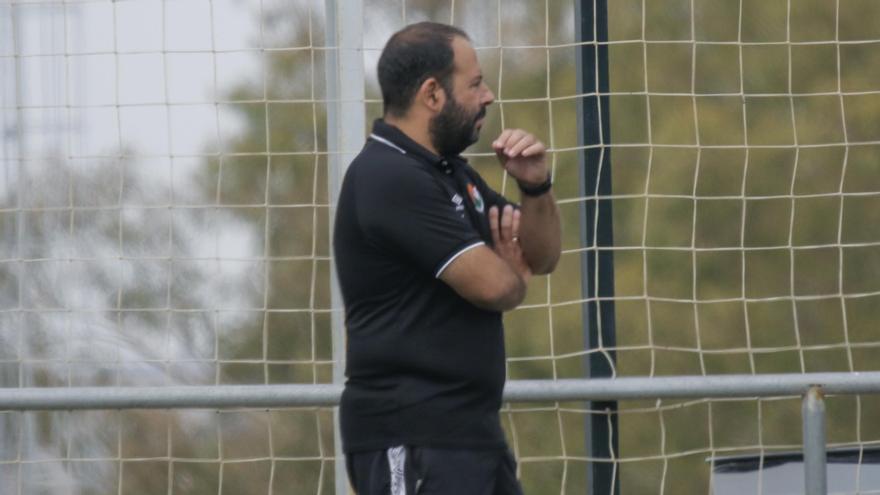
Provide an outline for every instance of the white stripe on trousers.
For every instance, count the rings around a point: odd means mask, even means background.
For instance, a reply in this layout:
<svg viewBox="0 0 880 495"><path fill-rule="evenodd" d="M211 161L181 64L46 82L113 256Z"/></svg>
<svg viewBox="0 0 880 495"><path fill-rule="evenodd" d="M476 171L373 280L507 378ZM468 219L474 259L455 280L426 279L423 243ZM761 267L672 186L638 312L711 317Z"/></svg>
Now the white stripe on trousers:
<svg viewBox="0 0 880 495"><path fill-rule="evenodd" d="M390 479L391 495L406 495L405 470L406 451L404 446L398 446L387 449L387 453L390 471Z"/></svg>

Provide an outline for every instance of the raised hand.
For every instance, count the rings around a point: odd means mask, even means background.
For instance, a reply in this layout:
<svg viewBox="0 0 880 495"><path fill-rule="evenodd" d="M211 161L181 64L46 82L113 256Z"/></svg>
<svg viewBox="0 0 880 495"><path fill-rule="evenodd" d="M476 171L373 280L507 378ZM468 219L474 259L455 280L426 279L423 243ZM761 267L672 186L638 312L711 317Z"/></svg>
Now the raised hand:
<svg viewBox="0 0 880 495"><path fill-rule="evenodd" d="M546 163L546 146L532 134L520 129L506 129L493 141L492 146L502 166L523 186L534 186L544 183L548 177L548 171Z"/></svg>

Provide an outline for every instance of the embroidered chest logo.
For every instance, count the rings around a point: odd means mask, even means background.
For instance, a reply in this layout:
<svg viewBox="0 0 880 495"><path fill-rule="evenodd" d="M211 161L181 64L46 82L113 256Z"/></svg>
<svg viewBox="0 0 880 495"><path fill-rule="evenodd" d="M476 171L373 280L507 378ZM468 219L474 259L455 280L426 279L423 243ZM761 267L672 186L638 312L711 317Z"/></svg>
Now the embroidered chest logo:
<svg viewBox="0 0 880 495"><path fill-rule="evenodd" d="M456 193L451 199L452 199L452 201L455 205L455 210L458 211L463 211L465 208L463 203L463 199L460 195Z"/></svg>
<svg viewBox="0 0 880 495"><path fill-rule="evenodd" d="M467 186L468 193L475 208L479 213L484 213L485 205L482 197L477 187L473 183L468 183Z"/></svg>

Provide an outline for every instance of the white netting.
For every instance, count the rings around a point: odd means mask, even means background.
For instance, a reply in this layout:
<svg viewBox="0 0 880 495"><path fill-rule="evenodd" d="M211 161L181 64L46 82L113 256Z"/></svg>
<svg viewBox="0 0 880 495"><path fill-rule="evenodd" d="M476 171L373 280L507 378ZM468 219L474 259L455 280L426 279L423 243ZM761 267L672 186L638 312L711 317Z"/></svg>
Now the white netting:
<svg viewBox="0 0 880 495"><path fill-rule="evenodd" d="M329 314L329 227L324 150L323 3L211 1L27 2L0 5L4 140L0 188L0 385L7 387L113 385L327 383L332 375ZM11 493L278 493L294 487L300 493L331 493L334 489L333 417L329 408L261 411L88 412L0 413L0 492Z"/></svg>
<svg viewBox="0 0 880 495"><path fill-rule="evenodd" d="M880 85L871 73L879 52L876 4L856 1L814 2L703 1L609 2L612 151L614 186L618 374L641 375L855 371L875 369L878 284L874 276L880 260L880 232L874 227L880 199L877 171L880 132L870 116L880 108ZM621 487L631 493L705 493L714 484L719 493L731 493L725 477L710 477L710 458L744 454L757 456L800 449L799 402L796 397L764 400L680 401L623 404L620 420ZM829 441L832 446L871 447L880 437L868 419L876 406L872 397L843 397L829 401ZM736 486L739 493L771 493L772 476L758 473ZM854 494L859 482L857 474L837 485L837 490Z"/></svg>
<svg viewBox="0 0 880 495"><path fill-rule="evenodd" d="M367 123L382 112L373 68L386 37L406 23L424 19L455 23L470 33L497 101L469 158L491 185L515 197L515 188L502 174L487 143L506 126L530 129L548 144L565 230L563 259L554 275L534 279L526 304L506 317L509 378L583 378L587 354L616 350L618 376L871 370L878 357L880 238L880 73L880 7L870 0L615 0L608 3L611 146L612 185L617 348L584 349L582 315L583 205L596 199L579 185L575 12L573 1L363 0ZM0 5L0 118L0 387L42 386L264 383L326 383L332 380L323 1L96 0L79 2L17 2ZM333 415L328 408L289 411L0 413L0 492L9 493L329 493L334 491ZM714 480L708 458L799 449L799 399L627 402L621 405L615 467L621 493L707 493ZM502 416L528 493L584 493L588 473L584 426L590 415L581 402L506 406ZM829 399L829 440L835 445L871 447L880 439L872 420L873 397Z"/></svg>

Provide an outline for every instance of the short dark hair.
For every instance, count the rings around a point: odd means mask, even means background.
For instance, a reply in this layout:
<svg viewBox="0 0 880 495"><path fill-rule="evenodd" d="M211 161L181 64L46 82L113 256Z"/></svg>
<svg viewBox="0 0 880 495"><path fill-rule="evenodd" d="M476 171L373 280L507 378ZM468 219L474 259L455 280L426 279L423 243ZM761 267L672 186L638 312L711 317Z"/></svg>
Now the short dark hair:
<svg viewBox="0 0 880 495"><path fill-rule="evenodd" d="M451 95L451 77L454 71L454 52L452 48L452 41L457 35L469 41L468 35L460 29L453 26L431 22L420 22L406 27L394 34L385 45L378 63L378 77L383 99L385 115L402 116L408 110L419 87L430 77L436 78L447 93Z"/></svg>

